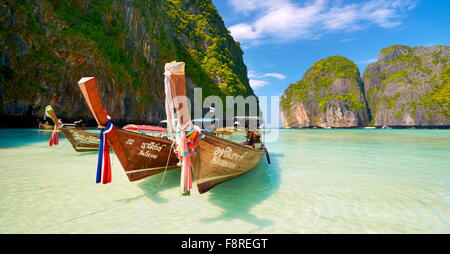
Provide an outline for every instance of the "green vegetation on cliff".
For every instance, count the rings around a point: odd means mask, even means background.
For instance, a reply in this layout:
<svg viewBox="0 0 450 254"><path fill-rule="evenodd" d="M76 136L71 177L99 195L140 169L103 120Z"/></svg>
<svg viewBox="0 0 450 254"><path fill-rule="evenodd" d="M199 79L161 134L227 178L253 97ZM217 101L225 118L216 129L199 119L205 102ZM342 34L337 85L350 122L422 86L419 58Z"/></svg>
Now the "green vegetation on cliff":
<svg viewBox="0 0 450 254"><path fill-rule="evenodd" d="M242 52L238 43L234 41L228 31L220 28L224 26L222 18L219 15L213 4L209 1L198 0L194 1L197 7L199 12L194 13L189 8L189 4L182 0L167 0L168 11L167 14L173 25L175 32L188 35L196 47L187 49L185 45L176 44L179 57L187 63L187 72L200 84L206 89L205 95L216 95L220 94L229 95L237 95L235 94L249 95L254 94L248 84L247 71L243 65L241 56ZM203 79L197 76L195 68L200 68L203 72L207 74L208 80Z"/></svg>
<svg viewBox="0 0 450 254"><path fill-rule="evenodd" d="M313 64L313 66L308 69L301 81L292 84L293 92L298 99L303 101L310 99L306 96L306 92L311 91L318 91L322 89L328 89L331 85L335 79L344 78L353 79L359 75L358 69L356 65L351 61L344 57L340 56L333 56L321 60Z"/></svg>
<svg viewBox="0 0 450 254"><path fill-rule="evenodd" d="M357 67L353 62L346 58L341 56L331 56L315 63L310 67L301 80L290 85L284 93L280 103L282 111L288 123L294 121L293 113L291 109L294 103L298 102L306 105L310 112L315 111L314 107L319 110L310 118L313 123L318 121L315 114L323 114L334 103L343 102L346 108L351 111L358 111L365 110L366 106L361 93L361 84L359 76L359 71Z"/></svg>
<svg viewBox="0 0 450 254"><path fill-rule="evenodd" d="M190 88L195 86L203 88L203 96L216 95L223 97L227 95L252 95L253 91L249 85L247 71L239 44L233 40L222 19L210 0L185 1L181 0L139 0L135 1L93 0L86 1L76 0L61 1L57 0L44 0L37 3L30 0L15 0L3 4L0 37L6 39L0 41L0 60L0 72L5 74L0 79L0 88L4 87L4 104L11 105L18 103L39 110L47 103L57 103L64 114L78 109L65 103L81 101L80 95L73 85L83 76L96 76L102 86L102 91L108 95L107 101L123 112L127 109L127 117L139 120L148 119L147 115L154 119L161 118L163 113L163 71L164 63L174 60L186 62L186 73ZM18 112L22 107L11 108L6 114L24 113Z"/></svg>
<svg viewBox="0 0 450 254"><path fill-rule="evenodd" d="M374 116L376 125L449 125L449 117L450 91L449 85L450 47L446 46L422 47L410 47L402 45L392 45L381 50L379 58L377 62L367 67L364 76L365 89L368 91L367 96L367 100Z"/></svg>
<svg viewBox="0 0 450 254"><path fill-rule="evenodd" d="M432 91L424 96L421 101L423 106L428 108L433 107L437 108L436 113L442 114L449 118L450 118L450 65L446 65L441 71L440 75L436 79L436 76L433 76L432 85Z"/></svg>

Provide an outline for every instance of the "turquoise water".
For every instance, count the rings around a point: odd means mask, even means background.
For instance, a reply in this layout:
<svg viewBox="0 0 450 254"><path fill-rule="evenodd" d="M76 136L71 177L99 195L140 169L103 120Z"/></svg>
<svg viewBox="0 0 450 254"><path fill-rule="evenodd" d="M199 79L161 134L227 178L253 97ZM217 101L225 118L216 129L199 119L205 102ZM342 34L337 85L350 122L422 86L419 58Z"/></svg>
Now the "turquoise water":
<svg viewBox="0 0 450 254"><path fill-rule="evenodd" d="M132 183L128 181L117 159L113 155L113 184L95 185L96 153L76 153L62 136L58 147L48 148L47 143L50 132L33 130L3 129L0 133L0 233L450 233L450 130L280 130L278 141L267 143L271 156L272 164L268 166L265 160L256 168L248 174L218 186L202 196L195 191L190 197L181 197L179 187L180 172L168 171L164 178L163 174Z"/></svg>

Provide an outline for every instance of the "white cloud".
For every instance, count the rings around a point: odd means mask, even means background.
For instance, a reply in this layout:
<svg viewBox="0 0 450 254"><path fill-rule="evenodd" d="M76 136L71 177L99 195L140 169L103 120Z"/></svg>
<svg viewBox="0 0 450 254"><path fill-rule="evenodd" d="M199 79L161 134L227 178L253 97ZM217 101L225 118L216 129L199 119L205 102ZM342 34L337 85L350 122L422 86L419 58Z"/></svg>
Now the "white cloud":
<svg viewBox="0 0 450 254"><path fill-rule="evenodd" d="M285 79L286 77L285 75L277 73L265 73L267 74L263 74L262 77L271 77L281 80Z"/></svg>
<svg viewBox="0 0 450 254"><path fill-rule="evenodd" d="M266 85L270 83L269 82L262 80L254 80L250 79L249 82L251 87L255 89L256 88L258 88Z"/></svg>
<svg viewBox="0 0 450 254"><path fill-rule="evenodd" d="M236 40L243 41L249 41L253 43L261 43L261 41L288 41L296 39L315 39L326 33L349 32L365 29L371 26L378 26L384 28L392 28L401 24L400 20L406 12L414 8L417 0L370 0L363 2L356 2L350 3L345 1L335 0L311 0L301 5L291 0L249 0L245 1L237 0L229 0L229 3L237 13L250 14L255 17L253 21L246 23L240 23L229 27L230 32Z"/></svg>
<svg viewBox="0 0 450 254"><path fill-rule="evenodd" d="M254 30L254 26L253 28L252 26L247 24L241 23L242 24L238 24L231 27L229 29L235 39L238 38L241 40L244 40L255 39L259 38L260 34Z"/></svg>
<svg viewBox="0 0 450 254"><path fill-rule="evenodd" d="M271 73L259 74L255 71L253 70L249 70L248 73L248 78L250 79L261 78L265 78L269 77L274 78L281 80L285 79L286 77L285 75L278 73Z"/></svg>
<svg viewBox="0 0 450 254"><path fill-rule="evenodd" d="M255 78L259 77L258 76L255 71L251 70L249 70L248 73L248 78L250 79Z"/></svg>
<svg viewBox="0 0 450 254"><path fill-rule="evenodd" d="M249 12L257 9L261 7L262 7L261 2L262 1L256 0L243 0L245 1L239 0L230 0L229 3L236 11L243 13Z"/></svg>
<svg viewBox="0 0 450 254"><path fill-rule="evenodd" d="M361 64L369 64L377 61L377 58L372 58L370 59L362 60L357 63Z"/></svg>
<svg viewBox="0 0 450 254"><path fill-rule="evenodd" d="M345 39L341 39L340 42L344 42L342 43L353 41L356 39L354 38L343 38Z"/></svg>

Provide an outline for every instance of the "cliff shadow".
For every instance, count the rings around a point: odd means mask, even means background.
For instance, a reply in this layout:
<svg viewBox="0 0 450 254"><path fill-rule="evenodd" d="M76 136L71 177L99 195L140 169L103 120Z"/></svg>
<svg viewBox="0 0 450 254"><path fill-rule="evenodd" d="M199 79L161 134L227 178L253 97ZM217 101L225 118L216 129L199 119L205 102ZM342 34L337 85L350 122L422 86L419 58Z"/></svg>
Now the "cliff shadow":
<svg viewBox="0 0 450 254"><path fill-rule="evenodd" d="M210 195L207 200L212 204L222 209L221 214L216 217L202 219L203 222L209 222L219 220L228 220L239 219L257 226L261 228L273 225L274 221L259 218L250 212L254 207L270 197L279 189L280 181L280 174L279 159L283 155L270 152L271 165L268 164L266 158L254 169L246 174L217 186L210 190Z"/></svg>

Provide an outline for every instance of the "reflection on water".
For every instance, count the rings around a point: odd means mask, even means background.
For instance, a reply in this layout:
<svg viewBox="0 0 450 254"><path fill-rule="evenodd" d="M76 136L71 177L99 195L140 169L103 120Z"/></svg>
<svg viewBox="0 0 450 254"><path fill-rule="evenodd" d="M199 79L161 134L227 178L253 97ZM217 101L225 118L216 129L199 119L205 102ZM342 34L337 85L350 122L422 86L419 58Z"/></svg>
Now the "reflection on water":
<svg viewBox="0 0 450 254"><path fill-rule="evenodd" d="M212 189L208 201L214 205L222 209L220 215L215 217L202 219L203 222L207 223L216 220L228 220L239 219L256 225L260 228L272 225L275 223L274 221L260 218L251 212L252 208L268 198L278 190L280 181L280 170L278 160L283 156L276 154L270 154L271 164L267 164L264 156L262 163L256 168L244 175L232 180L219 185Z"/></svg>

